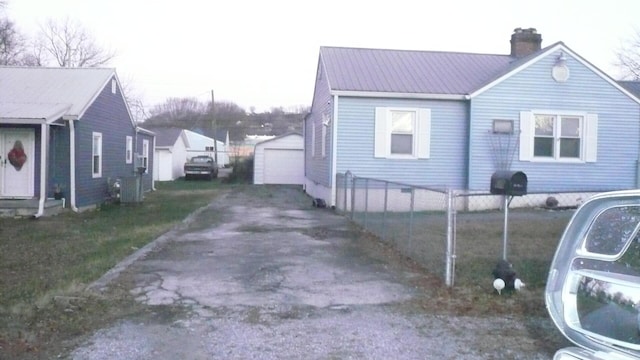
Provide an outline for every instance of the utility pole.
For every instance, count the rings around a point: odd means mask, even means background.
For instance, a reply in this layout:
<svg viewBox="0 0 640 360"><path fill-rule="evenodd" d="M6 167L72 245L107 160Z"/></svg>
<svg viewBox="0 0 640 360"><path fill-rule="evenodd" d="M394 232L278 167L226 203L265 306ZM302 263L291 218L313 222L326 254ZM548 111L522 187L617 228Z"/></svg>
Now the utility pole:
<svg viewBox="0 0 640 360"><path fill-rule="evenodd" d="M214 140L214 157L216 164L217 167L218 165L218 158L217 143L216 134L217 130L215 118L215 108L214 95L214 91L212 88L211 93L211 102L212 124L212 136Z"/></svg>

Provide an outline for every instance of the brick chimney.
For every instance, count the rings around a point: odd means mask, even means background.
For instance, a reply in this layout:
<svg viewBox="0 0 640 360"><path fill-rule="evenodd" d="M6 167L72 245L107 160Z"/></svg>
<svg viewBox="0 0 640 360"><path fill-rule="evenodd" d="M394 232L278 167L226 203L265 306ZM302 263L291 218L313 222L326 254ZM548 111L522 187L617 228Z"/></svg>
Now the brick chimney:
<svg viewBox="0 0 640 360"><path fill-rule="evenodd" d="M541 45L542 39L540 34L538 34L535 28L522 29L524 28L516 28L513 33L511 37L511 56L519 58L526 56L541 49Z"/></svg>

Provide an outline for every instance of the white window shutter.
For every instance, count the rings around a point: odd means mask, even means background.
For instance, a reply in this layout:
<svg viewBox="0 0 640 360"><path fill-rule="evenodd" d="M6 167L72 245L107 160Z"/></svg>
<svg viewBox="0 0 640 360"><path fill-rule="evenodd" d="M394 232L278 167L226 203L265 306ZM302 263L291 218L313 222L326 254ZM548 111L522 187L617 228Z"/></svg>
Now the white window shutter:
<svg viewBox="0 0 640 360"><path fill-rule="evenodd" d="M416 128L417 140L417 157L420 159L426 159L430 157L431 116L431 109L419 109L418 114Z"/></svg>
<svg viewBox="0 0 640 360"><path fill-rule="evenodd" d="M534 140L535 124L534 120L533 113L528 111L520 111L520 132L519 161L531 161L533 157L533 146Z"/></svg>
<svg viewBox="0 0 640 360"><path fill-rule="evenodd" d="M598 114L587 114L586 118L585 129L585 158L586 162L597 162L598 130Z"/></svg>
<svg viewBox="0 0 640 360"><path fill-rule="evenodd" d="M388 126L387 125L387 109L383 107L375 107L375 120L374 157L379 158L384 158L388 156L389 152L389 135L387 131Z"/></svg>

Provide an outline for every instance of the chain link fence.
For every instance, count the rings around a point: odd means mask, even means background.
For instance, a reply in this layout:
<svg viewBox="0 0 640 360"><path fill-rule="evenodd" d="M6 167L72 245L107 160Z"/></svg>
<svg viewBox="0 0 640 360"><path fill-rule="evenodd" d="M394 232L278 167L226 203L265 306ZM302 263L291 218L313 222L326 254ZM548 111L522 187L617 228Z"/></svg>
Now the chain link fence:
<svg viewBox="0 0 640 360"><path fill-rule="evenodd" d="M356 176L348 172L337 174L336 209L384 242L421 264L427 270L442 277L447 286L457 284L472 285L491 277L491 270L499 259L504 258L517 263L521 271L536 279L547 278L539 272L548 270L547 263L551 261L560 236L571 217L574 209L592 195L603 191L585 191L529 193L525 196L509 197L487 193L458 191L445 188L426 187Z"/></svg>
<svg viewBox="0 0 640 360"><path fill-rule="evenodd" d="M447 279L452 279L453 266L452 261L453 241L451 211L452 192L442 189L416 186L395 182L353 176L350 172L337 175L336 209L348 216L356 223L377 236L384 242L394 247L401 253L418 262L428 270Z"/></svg>

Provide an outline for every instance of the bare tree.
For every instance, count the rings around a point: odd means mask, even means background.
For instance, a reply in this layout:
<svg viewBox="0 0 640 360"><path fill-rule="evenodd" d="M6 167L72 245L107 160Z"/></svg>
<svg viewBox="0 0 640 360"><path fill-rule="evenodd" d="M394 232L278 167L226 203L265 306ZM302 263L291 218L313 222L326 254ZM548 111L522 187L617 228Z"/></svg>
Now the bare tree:
<svg viewBox="0 0 640 360"><path fill-rule="evenodd" d="M5 15L3 10L7 7L7 0L0 0L0 65L17 65L22 64L22 59L24 56L26 40L25 38L17 29L14 22L12 21Z"/></svg>
<svg viewBox="0 0 640 360"><path fill-rule="evenodd" d="M145 125L156 126L175 126L187 129L204 128L203 123L207 120L208 104L200 102L197 98L185 97L187 98L167 98L164 103L154 106L149 112L151 116L145 120Z"/></svg>
<svg viewBox="0 0 640 360"><path fill-rule="evenodd" d="M66 18L60 21L49 19L45 25L41 26L41 32L34 44L34 48L32 56L37 64L46 65L53 63L61 67L95 67L107 64L116 54L112 51L106 50L99 46L89 32L78 22Z"/></svg>
<svg viewBox="0 0 640 360"><path fill-rule="evenodd" d="M618 59L618 63L617 66L622 70L624 78L635 80L640 80L640 30L636 30L635 34L631 38L627 39L623 45L619 49L616 54Z"/></svg>
<svg viewBox="0 0 640 360"><path fill-rule="evenodd" d="M22 63L22 58L24 55L24 49L25 39L17 30L13 22L6 18L0 18L0 65L17 65Z"/></svg>
<svg viewBox="0 0 640 360"><path fill-rule="evenodd" d="M135 81L130 77L126 78L120 78L120 84L123 95L133 118L136 123L140 123L144 121L147 117L146 109L144 105L142 93L138 91L134 85Z"/></svg>

